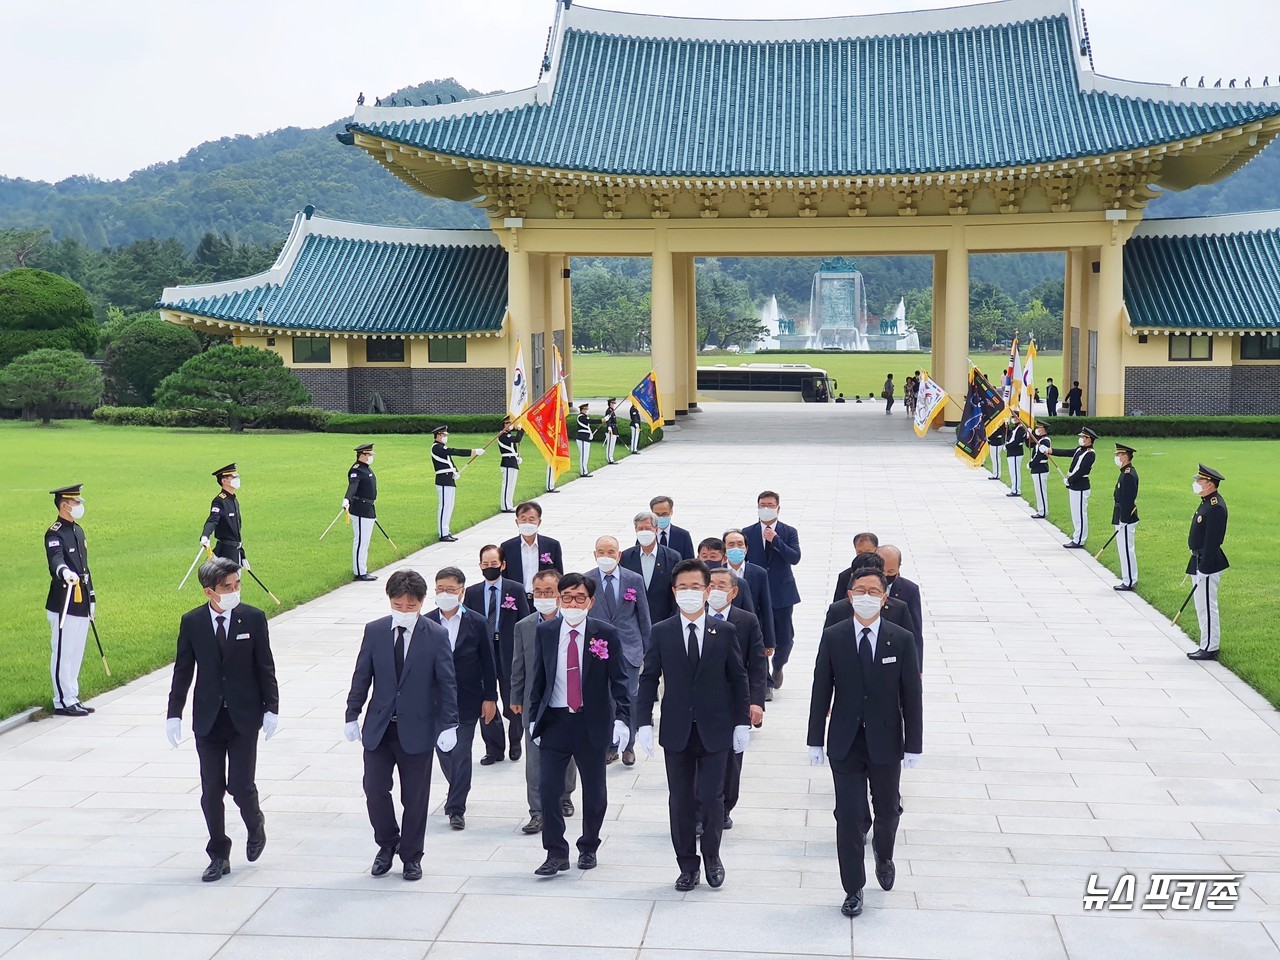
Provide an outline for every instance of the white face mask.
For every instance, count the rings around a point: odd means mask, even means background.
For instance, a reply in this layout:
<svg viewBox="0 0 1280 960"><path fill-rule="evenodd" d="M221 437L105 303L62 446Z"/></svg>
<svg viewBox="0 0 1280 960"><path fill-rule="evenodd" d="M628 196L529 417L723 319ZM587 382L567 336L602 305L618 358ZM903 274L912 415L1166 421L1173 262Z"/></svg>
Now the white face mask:
<svg viewBox="0 0 1280 960"><path fill-rule="evenodd" d="M1114 458L1115 465L1118 467L1124 467L1124 461L1119 455Z"/></svg>
<svg viewBox="0 0 1280 960"><path fill-rule="evenodd" d="M555 613L559 606L557 597L535 597L533 603L535 610L540 614L544 616L549 616Z"/></svg>
<svg viewBox="0 0 1280 960"><path fill-rule="evenodd" d="M241 481L239 477L234 477L229 480L229 486L233 489L238 490L241 485Z"/></svg>
<svg viewBox="0 0 1280 960"><path fill-rule="evenodd" d="M518 526L518 532L525 537L531 537L535 535L540 527L535 523L520 523Z"/></svg>
<svg viewBox="0 0 1280 960"><path fill-rule="evenodd" d="M216 602L224 613L228 613L239 604L241 594L239 590L218 595Z"/></svg>
<svg viewBox="0 0 1280 960"><path fill-rule="evenodd" d="M1086 438L1080 437L1077 442L1079 447L1085 447L1088 442Z"/></svg>
<svg viewBox="0 0 1280 960"><path fill-rule="evenodd" d="M778 516L778 512L777 508L762 507L757 509L759 518L762 522L768 523L776 520Z"/></svg>
<svg viewBox="0 0 1280 960"><path fill-rule="evenodd" d="M563 618L571 627L575 627L579 625L586 619L588 611L586 608L578 607L562 607L560 612Z"/></svg>
<svg viewBox="0 0 1280 960"><path fill-rule="evenodd" d="M371 466L375 458L372 454L366 459L366 464ZM237 484L238 487L238 481Z"/></svg>
<svg viewBox="0 0 1280 960"><path fill-rule="evenodd" d="M456 609L460 604L460 600L456 594L448 593L437 593L435 597L435 601L438 608L444 612L450 612Z"/></svg>
<svg viewBox="0 0 1280 960"><path fill-rule="evenodd" d="M696 613L704 607L707 598L704 592L700 590L676 590L675 595L676 603L683 612L691 614Z"/></svg>
<svg viewBox="0 0 1280 960"><path fill-rule="evenodd" d="M70 516L75 520L82 518L85 512L85 506L83 502L73 504L70 508Z"/></svg>
<svg viewBox="0 0 1280 960"><path fill-rule="evenodd" d="M866 595L856 595L851 598L852 606L855 613L864 619L869 620L877 616L882 606L882 598Z"/></svg>
<svg viewBox="0 0 1280 960"><path fill-rule="evenodd" d="M729 596L727 591L715 589L712 589L708 596L708 601L712 609L719 611L722 610L729 605Z"/></svg>
<svg viewBox="0 0 1280 960"><path fill-rule="evenodd" d="M1191 486L1193 493L1199 496L1203 496L1204 487L1199 481L1193 481Z"/></svg>
<svg viewBox="0 0 1280 960"><path fill-rule="evenodd" d="M610 556L602 556L596 558L596 564L600 571L605 574L611 573L618 567L618 559Z"/></svg>
<svg viewBox="0 0 1280 960"><path fill-rule="evenodd" d="M645 547L652 545L656 540L657 536L656 532L649 530L642 530L636 532L636 538L639 544Z"/></svg>
<svg viewBox="0 0 1280 960"><path fill-rule="evenodd" d="M392 610L391 615L393 627L402 628L411 633L416 624L419 614L415 612L405 612Z"/></svg>

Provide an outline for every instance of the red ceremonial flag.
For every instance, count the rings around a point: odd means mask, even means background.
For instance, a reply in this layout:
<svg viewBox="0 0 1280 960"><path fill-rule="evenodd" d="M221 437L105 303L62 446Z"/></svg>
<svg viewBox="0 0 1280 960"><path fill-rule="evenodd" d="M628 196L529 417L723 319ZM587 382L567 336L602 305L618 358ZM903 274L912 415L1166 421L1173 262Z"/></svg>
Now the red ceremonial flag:
<svg viewBox="0 0 1280 960"><path fill-rule="evenodd" d="M528 408L521 419L528 430L528 435L545 459L555 478L570 468L569 440L567 423L559 385L556 384Z"/></svg>

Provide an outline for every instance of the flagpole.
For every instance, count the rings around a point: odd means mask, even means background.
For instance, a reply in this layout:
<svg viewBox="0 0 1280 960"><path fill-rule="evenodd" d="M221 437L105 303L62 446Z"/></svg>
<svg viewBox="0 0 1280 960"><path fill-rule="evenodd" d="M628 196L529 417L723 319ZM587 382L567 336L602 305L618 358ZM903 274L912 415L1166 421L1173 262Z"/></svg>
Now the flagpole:
<svg viewBox="0 0 1280 960"><path fill-rule="evenodd" d="M473 453L472 457L465 462L463 466L459 469L458 474L465 470L479 455ZM498 440L502 433L497 434L481 449L487 450L492 444Z"/></svg>

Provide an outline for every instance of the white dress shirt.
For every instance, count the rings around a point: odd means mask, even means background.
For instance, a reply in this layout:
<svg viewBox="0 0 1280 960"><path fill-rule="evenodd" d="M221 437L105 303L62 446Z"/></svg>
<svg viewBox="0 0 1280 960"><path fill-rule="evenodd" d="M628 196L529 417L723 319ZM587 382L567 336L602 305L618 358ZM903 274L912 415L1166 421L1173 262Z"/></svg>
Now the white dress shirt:
<svg viewBox="0 0 1280 960"><path fill-rule="evenodd" d="M520 546L524 579L524 587L527 593L532 593L534 575L539 571L540 559L538 537L535 535L532 545L521 538Z"/></svg>
<svg viewBox="0 0 1280 960"><path fill-rule="evenodd" d="M441 611L441 624L447 631L451 652L456 648L462 616L461 608L457 608L451 616L445 614ZM406 648L406 658L407 656L407 646Z"/></svg>
<svg viewBox="0 0 1280 960"><path fill-rule="evenodd" d="M655 569L658 546L656 541L648 552L641 545L640 554L642 573L646 588L650 585Z"/></svg>
<svg viewBox="0 0 1280 960"><path fill-rule="evenodd" d="M231 616L235 608L220 613L215 611L211 604L207 606L211 617L211 621L215 637L217 633L218 619L222 618L228 639L232 639L231 631L232 627L231 622Z"/></svg>
<svg viewBox="0 0 1280 960"><path fill-rule="evenodd" d="M704 647L705 631L707 619L706 606L695 620L690 620L680 613L680 627L683 641L687 654L688 646L689 625L693 624L696 629L699 657L703 653Z"/></svg>
<svg viewBox="0 0 1280 960"><path fill-rule="evenodd" d="M567 679L569 634L570 630L576 630L579 676L581 682L587 641L585 620L576 627L571 627L567 622L562 620L557 653L557 660L555 676L552 682L548 706L552 708L567 708Z"/></svg>
<svg viewBox="0 0 1280 960"><path fill-rule="evenodd" d="M855 639L859 647L861 643L862 633L865 628L871 630L868 639L870 644L873 662L877 651L878 641L878 631L882 620L882 616L878 616L871 624L864 624L854 618L853 622L855 629Z"/></svg>

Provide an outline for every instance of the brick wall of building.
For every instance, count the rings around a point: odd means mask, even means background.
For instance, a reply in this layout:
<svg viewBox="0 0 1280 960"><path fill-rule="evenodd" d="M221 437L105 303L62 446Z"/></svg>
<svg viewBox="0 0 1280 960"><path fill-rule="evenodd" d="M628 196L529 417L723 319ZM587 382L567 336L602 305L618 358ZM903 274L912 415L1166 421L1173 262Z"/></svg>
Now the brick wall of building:
<svg viewBox="0 0 1280 960"><path fill-rule="evenodd" d="M1233 368L1221 366L1188 366L1125 367L1125 414L1167 415L1180 414L1216 415L1244 412L1234 409L1233 390Z"/></svg>
<svg viewBox="0 0 1280 960"><path fill-rule="evenodd" d="M502 368L453 368L433 367L412 369L414 412L450 414L479 413L502 413L506 406L506 370Z"/></svg>
<svg viewBox="0 0 1280 960"><path fill-rule="evenodd" d="M1250 364L1232 367L1232 387L1231 400L1232 412L1239 414L1280 414L1280 364Z"/></svg>
<svg viewBox="0 0 1280 960"><path fill-rule="evenodd" d="M292 369L312 396L312 405L324 409L343 412L350 412L350 383L347 369L330 367L292 367Z"/></svg>
<svg viewBox="0 0 1280 960"><path fill-rule="evenodd" d="M407 414L422 412L416 409L414 403L414 386L411 369L407 367L352 367L350 371L350 391L351 413L369 413L374 395L380 396L388 413Z"/></svg>

